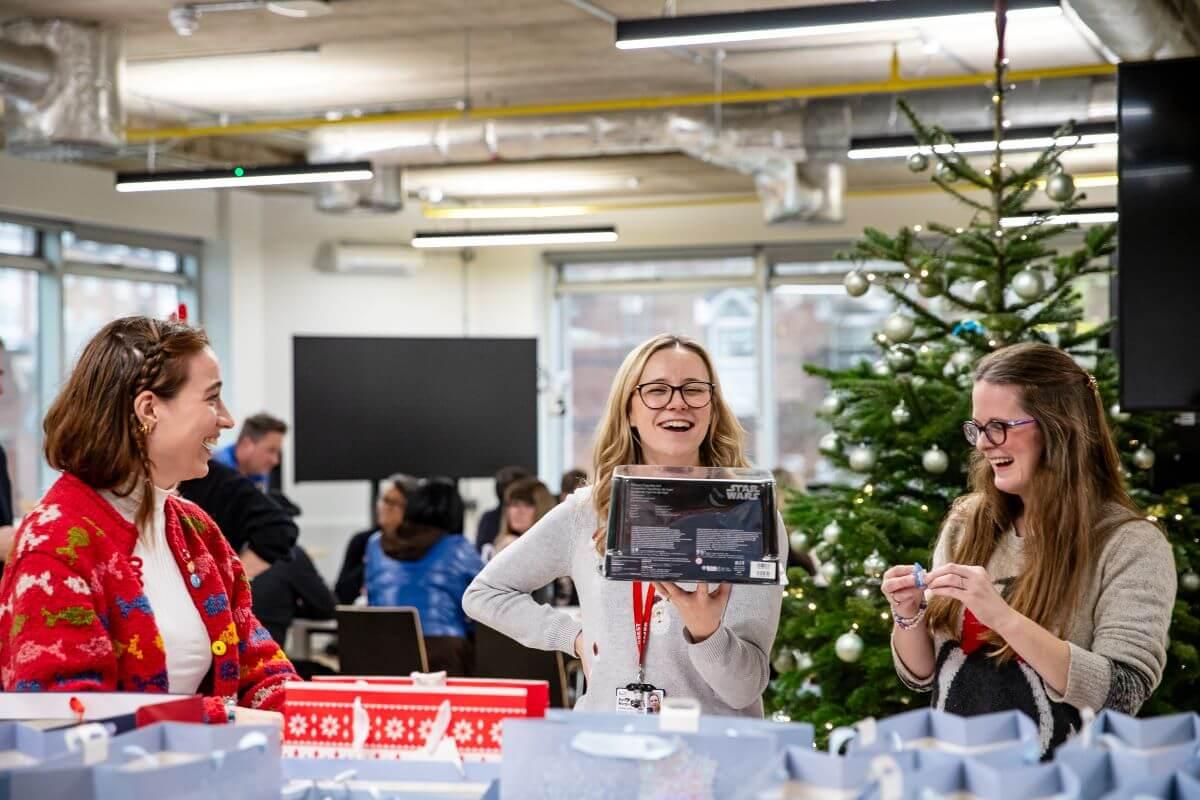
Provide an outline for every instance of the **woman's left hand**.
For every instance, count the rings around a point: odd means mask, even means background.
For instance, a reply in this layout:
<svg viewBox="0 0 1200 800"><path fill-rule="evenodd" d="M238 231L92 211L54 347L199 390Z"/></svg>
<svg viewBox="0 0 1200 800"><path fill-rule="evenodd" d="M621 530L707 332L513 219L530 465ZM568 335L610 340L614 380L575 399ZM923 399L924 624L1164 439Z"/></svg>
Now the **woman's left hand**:
<svg viewBox="0 0 1200 800"><path fill-rule="evenodd" d="M929 571L926 575L925 582L931 594L961 601L980 623L998 633L1012 613L1012 609L997 590L993 581L986 569L980 566L967 566L950 563Z"/></svg>
<svg viewBox="0 0 1200 800"><path fill-rule="evenodd" d="M673 604L694 643L699 643L710 637L719 627L731 593L731 584L719 584L717 591L710 594L707 582L698 582L694 592L689 592L673 582L655 582L656 590Z"/></svg>

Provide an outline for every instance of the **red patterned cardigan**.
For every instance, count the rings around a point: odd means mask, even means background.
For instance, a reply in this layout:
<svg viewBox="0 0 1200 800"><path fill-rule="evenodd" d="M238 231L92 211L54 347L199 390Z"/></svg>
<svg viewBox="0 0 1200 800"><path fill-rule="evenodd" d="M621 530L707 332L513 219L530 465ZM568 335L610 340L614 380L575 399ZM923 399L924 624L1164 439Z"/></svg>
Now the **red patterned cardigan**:
<svg viewBox="0 0 1200 800"><path fill-rule="evenodd" d="M22 522L0 584L0 681L5 691L125 691L167 693L166 657L156 618L143 591L139 559L132 557L138 532L120 513L78 478L64 473ZM176 496L167 498L164 511L166 538L210 637L213 666L201 687L208 722L226 722L225 698L235 699L240 706L282 711L285 681L298 679L289 660L252 613L251 590L241 564L213 520L197 506Z"/></svg>

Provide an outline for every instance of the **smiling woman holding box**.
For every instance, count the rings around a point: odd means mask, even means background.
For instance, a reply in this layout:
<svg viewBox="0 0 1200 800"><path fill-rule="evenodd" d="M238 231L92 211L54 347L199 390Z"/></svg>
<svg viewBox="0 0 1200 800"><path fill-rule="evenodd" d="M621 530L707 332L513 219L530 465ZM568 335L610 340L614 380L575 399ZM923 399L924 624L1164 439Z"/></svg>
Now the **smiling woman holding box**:
<svg viewBox="0 0 1200 800"><path fill-rule="evenodd" d="M592 711L615 710L619 694L636 681L660 694L646 693L646 705L665 696L696 698L705 713L762 717L761 697L769 678L768 657L779 621L781 587L721 584L713 593L701 582L693 593L674 583L641 584L606 580L600 574L614 468L623 465L746 467L742 429L724 399L710 357L701 345L688 338L663 334L644 342L626 357L615 378L597 434L593 458L594 486L577 490L487 565L464 594L464 609L472 617L532 648L561 651L582 658L589 687L575 708ZM565 575L573 578L580 597L582 624L563 611L534 602L527 593Z"/></svg>

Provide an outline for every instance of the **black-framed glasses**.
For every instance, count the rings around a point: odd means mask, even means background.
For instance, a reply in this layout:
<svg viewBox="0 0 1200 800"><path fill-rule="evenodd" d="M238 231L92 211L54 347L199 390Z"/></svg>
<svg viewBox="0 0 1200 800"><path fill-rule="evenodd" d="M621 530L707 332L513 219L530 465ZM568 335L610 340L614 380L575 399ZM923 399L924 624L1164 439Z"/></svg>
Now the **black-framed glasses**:
<svg viewBox="0 0 1200 800"><path fill-rule="evenodd" d="M639 384L635 387L644 405L648 408L654 410L662 409L669 405L677 390L685 403L689 408L698 409L708 406L712 399L713 383L702 381L689 381L681 385L677 386L662 382L651 382Z"/></svg>
<svg viewBox="0 0 1200 800"><path fill-rule="evenodd" d="M1036 423L1036 419L1029 418L1014 420L1006 420L992 419L982 425L974 420L965 421L962 425L962 429L967 442L973 447L977 445L981 431L991 445L1000 446L1006 442L1008 430L1014 428L1030 424Z"/></svg>

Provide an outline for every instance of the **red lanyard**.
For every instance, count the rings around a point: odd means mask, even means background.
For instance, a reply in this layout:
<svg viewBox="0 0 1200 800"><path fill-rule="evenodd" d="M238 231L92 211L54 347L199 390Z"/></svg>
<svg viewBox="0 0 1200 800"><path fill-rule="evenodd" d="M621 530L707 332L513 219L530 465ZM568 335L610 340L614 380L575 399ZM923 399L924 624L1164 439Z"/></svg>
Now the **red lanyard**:
<svg viewBox="0 0 1200 800"><path fill-rule="evenodd" d="M655 588L653 583L647 583L643 602L642 587L642 582L635 580L632 584L634 629L638 653L638 684L644 681L645 654L648 644L650 625L650 618L655 597Z"/></svg>

